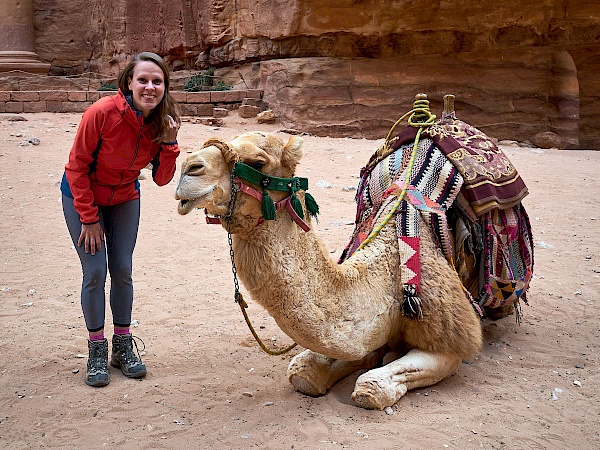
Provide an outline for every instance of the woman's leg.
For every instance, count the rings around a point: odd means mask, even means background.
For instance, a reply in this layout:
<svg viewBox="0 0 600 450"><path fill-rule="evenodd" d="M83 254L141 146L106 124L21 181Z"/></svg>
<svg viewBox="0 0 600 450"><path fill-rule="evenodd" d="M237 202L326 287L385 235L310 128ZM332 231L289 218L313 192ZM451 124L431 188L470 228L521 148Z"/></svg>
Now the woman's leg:
<svg viewBox="0 0 600 450"><path fill-rule="evenodd" d="M70 235L81 262L83 277L81 292L81 304L87 329L89 334L88 345L89 353L85 383L91 386L98 387L109 385L110 379L110 374L108 370L108 342L104 336L105 304L105 293L104 289L106 277L106 249L103 243L101 249L93 255L86 253L83 246L78 246L78 242L81 231L81 225L80 218L74 207L73 199L62 195L62 202L64 215Z"/></svg>
<svg viewBox="0 0 600 450"><path fill-rule="evenodd" d="M102 208L105 227L106 242L111 285L110 290L110 302L114 324L120 327L129 327L132 315L132 308L134 296L132 276L132 268L133 252L135 247L139 225L140 211L140 200L136 199L115 206Z"/></svg>
<svg viewBox="0 0 600 450"><path fill-rule="evenodd" d="M90 253L86 253L84 247L77 244L81 231L81 225L80 218L74 207L73 199L63 195L62 200L63 210L67 226L81 263L83 276L81 292L81 304L87 329L91 332L98 332L104 328L105 316L105 284L107 272L106 259L106 248L103 242L100 249L94 256ZM100 215L100 224L102 225L102 216Z"/></svg>
<svg viewBox="0 0 600 450"><path fill-rule="evenodd" d="M104 209L104 215L108 256L108 265L111 282L110 300L115 330L112 341L111 364L115 367L119 367L125 376L133 378L139 378L146 375L146 368L139 356L134 351L134 342L129 330L132 314L133 297L132 262L139 224L140 210L140 203L138 199Z"/></svg>

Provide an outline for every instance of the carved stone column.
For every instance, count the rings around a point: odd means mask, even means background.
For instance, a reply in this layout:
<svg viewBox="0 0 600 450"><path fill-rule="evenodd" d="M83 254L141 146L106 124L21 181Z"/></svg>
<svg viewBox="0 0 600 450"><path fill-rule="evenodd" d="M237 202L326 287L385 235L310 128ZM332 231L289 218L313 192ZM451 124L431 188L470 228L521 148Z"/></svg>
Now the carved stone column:
<svg viewBox="0 0 600 450"><path fill-rule="evenodd" d="M556 106L557 112L556 116L550 118L550 129L561 137L566 148L579 148L579 122L580 116L579 112L580 106L578 73L576 65L571 55L566 51L558 51L553 54L552 81L550 96L549 100Z"/></svg>
<svg viewBox="0 0 600 450"><path fill-rule="evenodd" d="M34 13L33 0L0 0L0 73L15 70L38 74L47 74L51 64L41 62L38 56L35 52L33 15Z"/></svg>

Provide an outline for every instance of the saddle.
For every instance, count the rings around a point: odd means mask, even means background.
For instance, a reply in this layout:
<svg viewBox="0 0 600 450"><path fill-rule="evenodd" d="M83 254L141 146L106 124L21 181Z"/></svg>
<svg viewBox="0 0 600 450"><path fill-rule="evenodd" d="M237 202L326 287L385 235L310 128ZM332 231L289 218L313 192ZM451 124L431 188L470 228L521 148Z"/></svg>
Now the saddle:
<svg viewBox="0 0 600 450"><path fill-rule="evenodd" d="M394 217L399 244L404 292L403 310L406 317L418 320L425 306L420 301L419 216L430 226L442 252L461 280L467 297L480 316L496 317L495 312L513 306L520 321L519 300L527 304L526 294L533 274L533 241L530 222L522 202L528 191L517 171L507 157L488 136L474 127L456 118L453 105L453 96L446 96L444 112L441 119L434 122L423 94L419 94L420 107L412 109L422 111L424 103L430 118L428 125L418 127L413 124L397 131L392 127L386 141L371 157L361 172L356 196L357 208L354 231L338 262L342 262L364 246L369 239L384 210L392 200L399 199L399 204Z"/></svg>

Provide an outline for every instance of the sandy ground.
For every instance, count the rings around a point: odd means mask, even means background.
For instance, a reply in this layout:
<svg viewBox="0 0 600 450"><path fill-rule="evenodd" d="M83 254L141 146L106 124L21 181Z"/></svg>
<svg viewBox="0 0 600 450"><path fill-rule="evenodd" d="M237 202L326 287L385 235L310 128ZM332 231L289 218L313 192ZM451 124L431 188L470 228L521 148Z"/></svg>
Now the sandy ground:
<svg viewBox="0 0 600 450"><path fill-rule="evenodd" d="M256 345L233 298L233 281L226 234L222 227L205 224L201 210L184 217L177 215L173 181L165 188L157 188L148 177L142 181L142 217L134 264L135 300L133 332L145 341L148 376L142 380L129 380L113 368L111 385L100 389L84 385L87 351L85 327L79 303L80 266L63 220L58 184L81 116L75 114L22 114L26 121L12 122L0 114L0 396L0 449L70 448L355 449L503 449L600 449L600 321L594 311L600 295L600 152L543 150L509 146L503 147L531 190L524 202L533 223L536 246L535 274L521 326L512 316L496 322L483 321L484 344L478 356L462 364L458 374L434 386L409 392L389 413L357 408L349 397L358 373L335 385L327 395L314 399L295 392L285 377L287 365L297 349L284 356L269 356ZM311 192L323 210L317 230L336 259L350 236L355 210L353 198L359 171L380 141L305 137L305 155L298 174L310 178ZM258 125L255 120L241 120L234 112L220 129L186 122L179 135L183 158L212 135L228 139L245 130L279 131L279 125ZM254 325L269 345L284 346L290 342L261 307L246 296ZM36 137L40 145L21 145Z"/></svg>

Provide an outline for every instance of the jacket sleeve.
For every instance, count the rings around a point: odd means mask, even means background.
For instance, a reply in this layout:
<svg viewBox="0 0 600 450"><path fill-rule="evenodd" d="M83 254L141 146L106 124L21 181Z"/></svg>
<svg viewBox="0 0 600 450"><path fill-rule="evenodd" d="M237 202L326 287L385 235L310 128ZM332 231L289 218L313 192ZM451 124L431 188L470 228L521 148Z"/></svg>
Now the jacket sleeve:
<svg viewBox="0 0 600 450"><path fill-rule="evenodd" d="M179 155L180 151L178 144L176 142L172 143L162 143L158 152L152 163L152 173L154 182L159 186L163 186L169 183L172 179L175 173L176 167L176 160Z"/></svg>
<svg viewBox="0 0 600 450"><path fill-rule="evenodd" d="M91 188L90 173L94 170L98 152L102 143L101 126L104 115L93 105L84 112L69 156L69 160L65 168L66 177L74 200L74 205L82 223L88 224L99 222L98 208L94 203L94 194Z"/></svg>

